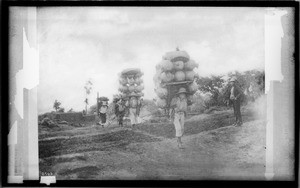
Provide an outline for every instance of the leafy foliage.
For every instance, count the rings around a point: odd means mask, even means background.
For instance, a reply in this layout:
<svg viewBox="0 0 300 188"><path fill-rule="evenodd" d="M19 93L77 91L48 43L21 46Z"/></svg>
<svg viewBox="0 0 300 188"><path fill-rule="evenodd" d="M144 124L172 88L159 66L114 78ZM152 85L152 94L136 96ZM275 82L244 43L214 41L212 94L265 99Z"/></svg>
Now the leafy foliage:
<svg viewBox="0 0 300 188"><path fill-rule="evenodd" d="M156 105L154 101L152 100L144 99L142 103L142 108L148 109L146 110L151 113L151 114L156 116L157 114L157 116L162 115L162 113Z"/></svg>
<svg viewBox="0 0 300 188"><path fill-rule="evenodd" d="M222 75L207 77L201 77L196 81L199 86L199 90L202 94L206 94L206 98L203 102L205 107L208 108L212 106L224 106L228 105L229 100L230 88L228 83L230 78L234 76L237 78L238 83L237 83L244 93L241 101L245 104L249 102L249 101L253 101L257 99L260 95L264 93L265 83L265 75L264 71L254 70L249 70L251 71L239 72L237 71L229 73L226 75ZM208 100L207 98L208 94L210 96Z"/></svg>
<svg viewBox="0 0 300 188"><path fill-rule="evenodd" d="M62 112L62 113L66 110L64 108L60 108L58 111L58 112Z"/></svg>
<svg viewBox="0 0 300 188"><path fill-rule="evenodd" d="M193 102L191 106L190 107L190 111L193 112L200 112L200 113L204 112L205 109L207 104L205 104L206 100L205 102L206 97L205 95L201 95L201 93L200 92L196 92L193 96L192 101Z"/></svg>
<svg viewBox="0 0 300 188"><path fill-rule="evenodd" d="M59 101L55 100L53 107L55 109L56 113L57 111L60 107L61 103Z"/></svg>
<svg viewBox="0 0 300 188"><path fill-rule="evenodd" d="M222 96L224 93L223 88L224 90L224 85L225 81L222 78L222 76L214 76L210 77L200 77L197 81L198 86L199 84L199 89L203 94L209 93L211 96L209 101L206 101L206 102L205 106L208 107L216 105L220 105L218 104L222 103Z"/></svg>
<svg viewBox="0 0 300 188"><path fill-rule="evenodd" d="M85 85L84 88L86 93L86 97L85 101L84 101L86 105L85 108L85 112L87 112L88 98L88 96L91 92L93 84L91 80L88 80Z"/></svg>
<svg viewBox="0 0 300 188"><path fill-rule="evenodd" d="M91 80L88 80L85 85L84 88L86 92L86 93L88 96L91 92L93 84Z"/></svg>
<svg viewBox="0 0 300 188"><path fill-rule="evenodd" d="M88 111L89 114L92 114L97 113L97 104L93 104L95 105L91 105Z"/></svg>

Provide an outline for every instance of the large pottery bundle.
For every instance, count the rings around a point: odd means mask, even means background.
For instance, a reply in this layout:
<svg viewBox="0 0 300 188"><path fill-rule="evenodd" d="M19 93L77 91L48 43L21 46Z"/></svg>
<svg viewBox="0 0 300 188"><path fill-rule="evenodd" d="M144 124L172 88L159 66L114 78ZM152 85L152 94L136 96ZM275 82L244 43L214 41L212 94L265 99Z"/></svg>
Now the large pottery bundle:
<svg viewBox="0 0 300 188"><path fill-rule="evenodd" d="M157 105L159 108L168 109L170 105L171 101L180 88L184 87L188 91L187 98L190 99L194 93L198 90L198 86L195 81L198 76L198 74L193 70L199 66L193 59L192 61L187 53L188 52L176 50L178 51L167 52L162 58L162 61L156 65L156 73L153 79L155 84L155 91L158 97L157 101ZM189 105L193 102L189 101Z"/></svg>
<svg viewBox="0 0 300 188"><path fill-rule="evenodd" d="M119 83L120 83L119 87L119 91L121 96L124 100L128 100L130 106L135 107L137 104L140 97L144 96L143 90L144 90L143 80L142 78L143 74L140 69L136 69L130 68L132 69L126 69L122 71L119 75Z"/></svg>

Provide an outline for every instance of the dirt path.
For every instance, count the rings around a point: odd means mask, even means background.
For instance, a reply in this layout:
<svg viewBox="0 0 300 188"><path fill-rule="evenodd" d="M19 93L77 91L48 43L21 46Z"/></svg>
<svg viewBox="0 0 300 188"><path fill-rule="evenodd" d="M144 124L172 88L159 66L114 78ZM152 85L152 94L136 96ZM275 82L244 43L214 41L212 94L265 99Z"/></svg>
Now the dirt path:
<svg viewBox="0 0 300 188"><path fill-rule="evenodd" d="M184 140L185 149L181 150L177 148L176 143L174 139L153 143L147 143L143 144L145 153L141 157L140 165L144 167L142 171L129 173L134 174L139 178L145 179L150 178L176 179L180 178L185 179L264 179L264 123L261 121L254 121L245 124L243 127L234 127L230 126L214 130L201 133L191 136L184 137L183 142ZM141 145L133 145L130 147L141 147Z"/></svg>
<svg viewBox="0 0 300 188"><path fill-rule="evenodd" d="M53 172L57 177L57 179L244 179L264 179L264 149L265 125L263 120L254 120L249 113L245 119L246 123L241 127L235 127L229 126L232 118L227 112L221 113L219 112L213 115L207 115L190 118L187 122L187 133L183 140L185 149L178 149L175 140L168 131L173 129L171 124L162 125L158 124L141 126L136 129L112 127L108 129L100 131L93 127L79 130L76 135L76 130L68 130L68 134L72 134L74 136L60 137L66 133L54 134L51 137L40 140L40 162L41 172ZM220 119L224 124L220 125ZM215 128L218 126L222 128Z"/></svg>

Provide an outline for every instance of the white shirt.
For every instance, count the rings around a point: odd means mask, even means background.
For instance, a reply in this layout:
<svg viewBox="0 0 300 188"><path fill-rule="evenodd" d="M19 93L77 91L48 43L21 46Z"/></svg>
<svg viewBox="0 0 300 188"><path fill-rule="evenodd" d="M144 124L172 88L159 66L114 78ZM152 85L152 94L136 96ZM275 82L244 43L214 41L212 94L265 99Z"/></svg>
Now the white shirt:
<svg viewBox="0 0 300 188"><path fill-rule="evenodd" d="M108 108L107 106L101 106L100 109L100 113L106 113Z"/></svg>
<svg viewBox="0 0 300 188"><path fill-rule="evenodd" d="M231 89L230 99L233 100L235 98L234 95L234 85Z"/></svg>
<svg viewBox="0 0 300 188"><path fill-rule="evenodd" d="M181 99L178 97L176 97L173 102L174 105L175 103L175 112L186 112L187 110L187 100L186 98L182 99Z"/></svg>

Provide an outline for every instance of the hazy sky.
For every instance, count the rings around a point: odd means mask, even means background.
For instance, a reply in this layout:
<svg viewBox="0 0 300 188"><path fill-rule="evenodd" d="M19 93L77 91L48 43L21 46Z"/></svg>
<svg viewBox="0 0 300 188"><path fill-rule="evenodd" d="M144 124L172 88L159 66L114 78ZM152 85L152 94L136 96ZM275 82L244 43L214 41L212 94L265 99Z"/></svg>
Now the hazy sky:
<svg viewBox="0 0 300 188"><path fill-rule="evenodd" d="M150 8L134 7L83 7L72 7L66 8L49 7L38 9L38 22L40 69L40 82L38 88L38 111L41 113L53 110L52 106L55 99L59 100L65 109L83 110L85 106L84 101L85 97L84 84L90 78L95 85L89 98L91 104L96 102L97 92L112 99L112 95L118 93L118 73L127 68L140 68L144 73L145 98L151 99L155 97L153 78L155 71L155 65L161 61L162 57L166 52L175 50L178 45L181 50L187 51L192 59L199 63L198 72L200 76L208 76L212 74L222 74L235 70L264 69L264 8L258 8L178 8L154 7Z"/></svg>

